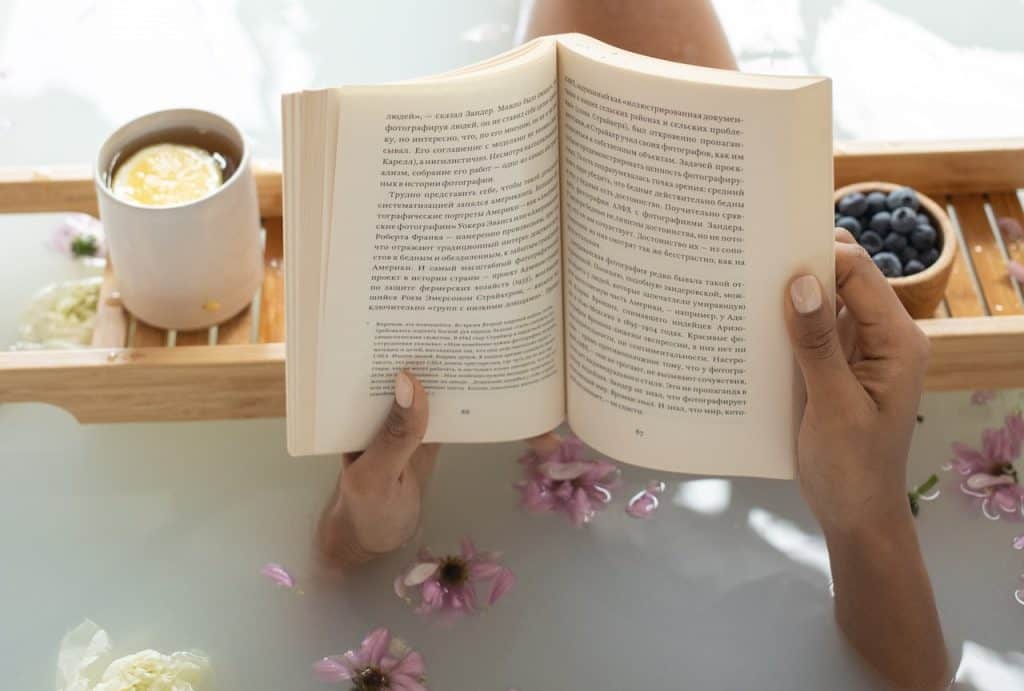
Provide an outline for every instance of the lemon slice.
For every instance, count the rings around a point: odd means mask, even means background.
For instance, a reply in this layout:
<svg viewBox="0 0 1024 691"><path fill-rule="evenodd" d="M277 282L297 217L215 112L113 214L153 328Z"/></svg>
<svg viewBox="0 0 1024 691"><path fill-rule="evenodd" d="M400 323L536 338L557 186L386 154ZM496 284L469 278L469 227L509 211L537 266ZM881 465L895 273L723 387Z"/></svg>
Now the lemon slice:
<svg viewBox="0 0 1024 691"><path fill-rule="evenodd" d="M135 153L119 166L114 176L112 190L115 196L121 199L148 206L164 206L188 202L204 197L223 184L223 174L221 168L208 152L198 147L185 145L164 143L146 147Z"/></svg>

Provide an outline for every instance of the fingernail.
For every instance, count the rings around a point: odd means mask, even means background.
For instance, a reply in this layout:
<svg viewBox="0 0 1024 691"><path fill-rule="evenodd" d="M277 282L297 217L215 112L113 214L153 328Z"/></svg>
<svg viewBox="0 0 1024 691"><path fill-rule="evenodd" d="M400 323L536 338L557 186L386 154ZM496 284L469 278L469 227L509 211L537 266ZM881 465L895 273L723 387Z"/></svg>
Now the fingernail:
<svg viewBox="0 0 1024 691"><path fill-rule="evenodd" d="M816 277L809 275L800 277L792 282L790 287L791 299L794 307L799 314L809 314L819 309L822 303L822 297L820 287Z"/></svg>
<svg viewBox="0 0 1024 691"><path fill-rule="evenodd" d="M414 387L412 381L404 371L400 371L396 377L395 382L395 400L400 407L406 409L412 406L414 394Z"/></svg>

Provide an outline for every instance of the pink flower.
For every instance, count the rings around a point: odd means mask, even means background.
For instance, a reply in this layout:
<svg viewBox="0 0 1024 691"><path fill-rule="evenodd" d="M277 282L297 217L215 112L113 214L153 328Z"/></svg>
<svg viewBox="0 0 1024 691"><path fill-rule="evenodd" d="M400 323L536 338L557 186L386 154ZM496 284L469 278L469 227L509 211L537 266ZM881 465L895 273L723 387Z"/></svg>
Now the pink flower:
<svg viewBox="0 0 1024 691"><path fill-rule="evenodd" d="M411 650L397 639L392 639L390 632L384 628L378 628L366 636L358 650L351 650L341 655L326 657L314 664L314 671L319 680L331 683L352 682L354 691L426 691L424 662L420 653Z"/></svg>
<svg viewBox="0 0 1024 691"><path fill-rule="evenodd" d="M953 445L954 457L952 467L966 479L959 485L962 493L982 499L981 507L984 514L991 519L999 519L999 513L992 511L993 507L1007 514L1024 513L1024 488L1020 484L1013 462L1020 457L1024 440L1024 419L1019 412L1006 417L1004 426L994 429L985 429L982 434L982 449L978 450L959 442Z"/></svg>
<svg viewBox="0 0 1024 691"><path fill-rule="evenodd" d="M629 501L626 508L626 513L632 517L640 519L650 518L659 507L660 503L657 495L661 494L665 490L666 486L664 482L658 481L653 481L648 484L647 488L633 496Z"/></svg>
<svg viewBox="0 0 1024 691"><path fill-rule="evenodd" d="M283 566L275 563L267 563L260 569L260 573L272 581L281 586L287 588L293 588L295 583L293 578Z"/></svg>
<svg viewBox="0 0 1024 691"><path fill-rule="evenodd" d="M997 226L1006 242L1024 240L1024 229L1016 219L1009 217L1000 217L996 219Z"/></svg>
<svg viewBox="0 0 1024 691"><path fill-rule="evenodd" d="M1010 260L1007 264L1007 268L1009 275L1013 277L1018 283L1024 284L1024 265L1023 265L1015 260Z"/></svg>
<svg viewBox="0 0 1024 691"><path fill-rule="evenodd" d="M580 526L590 521L596 513L610 502L612 497L611 490L618 486L619 472L614 463L601 459L589 459L584 457L584 446L578 438L571 436L564 440L557 450L543 455L531 450L518 460L524 467L525 479L515 485L521 494L521 506L530 512L564 512L576 526Z"/></svg>
<svg viewBox="0 0 1024 691"><path fill-rule="evenodd" d="M1024 533L1015 537L1012 542L1012 545L1015 550L1024 550Z"/></svg>
<svg viewBox="0 0 1024 691"><path fill-rule="evenodd" d="M105 256L104 236L102 226L99 220L87 214L80 213L66 214L58 226L53 230L50 243L53 249L72 258L87 257L94 257L101 258Z"/></svg>
<svg viewBox="0 0 1024 691"><path fill-rule="evenodd" d="M513 572L498 562L499 555L488 552L479 552L470 538L464 538L461 547L461 554L435 557L425 548L420 550L417 562L396 577L394 583L395 592L401 598L411 603L410 591L416 592L419 597L416 613L425 614L441 611L450 615L470 614L478 610L476 584L487 581L492 583L487 605L493 605L511 589L515 581Z"/></svg>
<svg viewBox="0 0 1024 691"><path fill-rule="evenodd" d="M971 398L971 403L974 405L986 405L996 398L996 392L991 389L980 389L973 392Z"/></svg>

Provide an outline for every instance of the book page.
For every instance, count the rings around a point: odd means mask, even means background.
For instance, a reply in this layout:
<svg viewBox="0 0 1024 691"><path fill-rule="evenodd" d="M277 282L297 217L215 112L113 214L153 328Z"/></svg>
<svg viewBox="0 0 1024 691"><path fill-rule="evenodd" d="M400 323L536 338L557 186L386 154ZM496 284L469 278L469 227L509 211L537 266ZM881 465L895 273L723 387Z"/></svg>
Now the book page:
<svg viewBox="0 0 1024 691"><path fill-rule="evenodd" d="M795 391L796 371L783 320L785 285L798 269L816 273L825 286L833 286L831 196L832 185L830 86L826 80L765 78L665 63L623 53L585 37L561 37L559 53L562 151L568 419L578 435L595 448L623 461L660 469L711 474L793 477L795 465L795 433L802 401Z"/></svg>
<svg viewBox="0 0 1024 691"><path fill-rule="evenodd" d="M554 42L549 39L481 71L399 85L339 89L338 155L321 320L315 434L319 451L363 449L380 426L393 398L393 380L400 368L410 368L430 393L430 419L426 441L502 441L540 434L558 425L565 416L562 308L556 62Z"/></svg>

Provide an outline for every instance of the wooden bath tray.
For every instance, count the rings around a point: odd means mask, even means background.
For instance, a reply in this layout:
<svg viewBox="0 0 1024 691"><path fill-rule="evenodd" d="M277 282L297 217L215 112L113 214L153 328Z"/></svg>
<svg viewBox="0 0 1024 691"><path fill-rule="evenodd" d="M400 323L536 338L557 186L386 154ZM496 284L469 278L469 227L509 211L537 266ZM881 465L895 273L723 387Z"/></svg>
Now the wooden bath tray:
<svg viewBox="0 0 1024 691"><path fill-rule="evenodd" d="M67 351L0 352L0 402L35 401L61 406L83 422L107 422L275 417L284 415L284 301L280 169L276 164L256 165L256 177L266 236L266 276L261 289L249 309L221 326L194 332L165 332L136 321L117 305L113 275L106 274L93 348ZM979 141L901 144L836 144L835 186L866 180L885 180L913 186L946 206L959 230L960 250L943 303L934 318L919 322L934 344L926 384L931 389L1024 387L1024 296L1005 270L1008 256L1024 262L1024 243L1004 243L994 225L996 218L1009 217L1024 225L1024 215L1017 189L1024 188L1024 140ZM81 211L96 214L93 185L87 167L44 167L32 169L0 169L0 213Z"/></svg>

